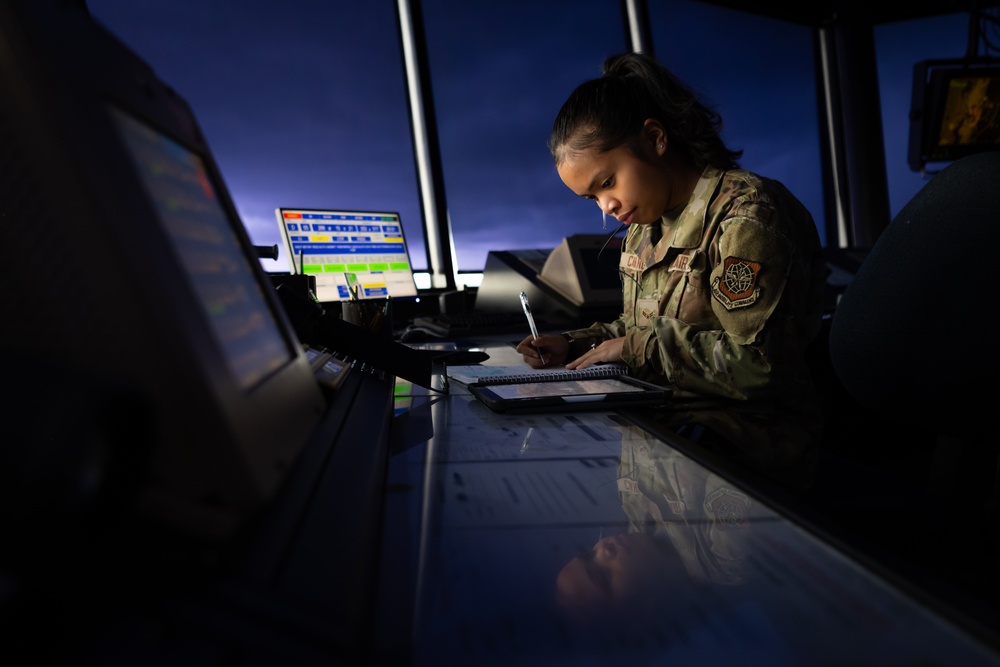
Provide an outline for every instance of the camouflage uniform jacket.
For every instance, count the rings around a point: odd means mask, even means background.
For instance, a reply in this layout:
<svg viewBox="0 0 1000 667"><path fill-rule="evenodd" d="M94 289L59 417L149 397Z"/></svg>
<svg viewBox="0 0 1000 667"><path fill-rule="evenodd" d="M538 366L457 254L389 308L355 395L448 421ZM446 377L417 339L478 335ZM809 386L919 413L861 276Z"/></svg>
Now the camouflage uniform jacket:
<svg viewBox="0 0 1000 667"><path fill-rule="evenodd" d="M810 467L809 457L816 452L822 421L818 398L805 358L806 347L819 331L822 315L822 294L827 271L814 221L808 211L782 184L743 170L722 171L709 167L704 171L687 204L676 215L665 215L658 224L631 226L622 246L623 311L618 320L568 332L571 359L592 343L624 336L622 356L634 376L674 388L676 399L696 398L697 410L680 400L662 417L667 424L709 421L712 428L735 443L758 469Z"/></svg>
<svg viewBox="0 0 1000 667"><path fill-rule="evenodd" d="M632 531L641 532L669 541L681 560L687 573L692 579L725 585L740 585L746 583L747 571L746 559L753 503L751 498L712 472L658 441L623 441L617 481L620 497Z"/></svg>

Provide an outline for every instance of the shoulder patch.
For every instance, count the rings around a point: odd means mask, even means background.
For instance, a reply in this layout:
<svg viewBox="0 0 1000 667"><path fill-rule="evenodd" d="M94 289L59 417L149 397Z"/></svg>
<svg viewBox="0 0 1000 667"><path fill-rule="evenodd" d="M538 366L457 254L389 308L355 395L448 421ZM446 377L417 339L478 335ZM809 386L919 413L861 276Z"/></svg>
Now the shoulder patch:
<svg viewBox="0 0 1000 667"><path fill-rule="evenodd" d="M735 528L745 528L748 524L750 499L742 493L733 489L723 487L715 490L706 499L704 504L705 510L714 514L718 527L723 530Z"/></svg>
<svg viewBox="0 0 1000 667"><path fill-rule="evenodd" d="M751 305L758 299L760 292L757 282L762 265L759 263L732 256L724 258L724 265L722 275L714 279L711 287L713 296L728 310L744 307Z"/></svg>

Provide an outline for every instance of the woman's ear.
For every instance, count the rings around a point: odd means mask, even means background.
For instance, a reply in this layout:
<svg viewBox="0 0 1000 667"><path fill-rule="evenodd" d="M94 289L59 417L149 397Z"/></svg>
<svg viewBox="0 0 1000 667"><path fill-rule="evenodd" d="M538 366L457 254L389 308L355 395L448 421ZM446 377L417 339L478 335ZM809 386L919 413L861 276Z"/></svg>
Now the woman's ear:
<svg viewBox="0 0 1000 667"><path fill-rule="evenodd" d="M665 154L668 147L668 139L665 130L660 122L654 118L645 119L641 134L644 142L657 156L661 156Z"/></svg>

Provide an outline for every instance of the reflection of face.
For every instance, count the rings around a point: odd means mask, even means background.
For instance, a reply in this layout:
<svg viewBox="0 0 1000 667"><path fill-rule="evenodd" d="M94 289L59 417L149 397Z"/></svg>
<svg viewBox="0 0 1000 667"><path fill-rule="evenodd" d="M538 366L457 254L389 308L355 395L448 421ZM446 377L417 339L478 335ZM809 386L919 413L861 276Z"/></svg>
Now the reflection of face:
<svg viewBox="0 0 1000 667"><path fill-rule="evenodd" d="M677 574L677 561L675 556L661 548L650 536L639 533L623 533L602 539L590 550L568 562L556 578L557 595L565 607L577 614L588 615L592 611L631 607L643 607L645 601L663 596L666 592L666 583Z"/></svg>
<svg viewBox="0 0 1000 667"><path fill-rule="evenodd" d="M659 221L664 212L682 203L686 196L680 201L672 201L675 191L671 178L662 168L638 157L626 146L620 146L605 153L597 153L591 150L566 155L557 167L558 174L564 183L579 196L596 201L605 214L616 217L620 222L630 224L650 224Z"/></svg>

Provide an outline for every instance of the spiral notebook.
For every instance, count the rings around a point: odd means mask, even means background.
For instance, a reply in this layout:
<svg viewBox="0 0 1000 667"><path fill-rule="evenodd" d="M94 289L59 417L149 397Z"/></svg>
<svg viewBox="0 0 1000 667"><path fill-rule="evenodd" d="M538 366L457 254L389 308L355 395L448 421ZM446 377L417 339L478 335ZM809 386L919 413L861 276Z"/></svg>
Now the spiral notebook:
<svg viewBox="0 0 1000 667"><path fill-rule="evenodd" d="M562 366L534 369L526 365L508 366L493 366L476 364L447 366L448 379L467 384L478 383L483 385L520 383L559 380L571 380L628 376L628 366L623 363L607 363L594 365L584 369L569 370Z"/></svg>
<svg viewBox="0 0 1000 667"><path fill-rule="evenodd" d="M665 404L671 396L671 389L642 381L628 375L628 367L623 364L603 364L578 370L554 369L526 369L522 367L495 367L485 366L448 369L449 377L458 381L473 380L467 384L470 394L494 411L512 413L594 410L607 410Z"/></svg>

